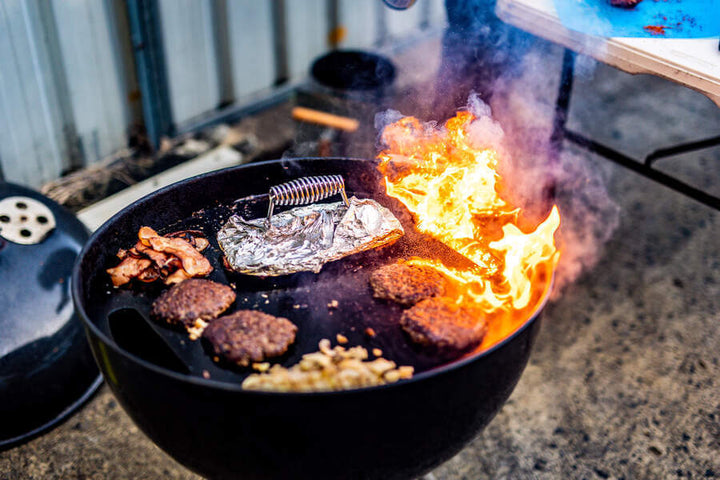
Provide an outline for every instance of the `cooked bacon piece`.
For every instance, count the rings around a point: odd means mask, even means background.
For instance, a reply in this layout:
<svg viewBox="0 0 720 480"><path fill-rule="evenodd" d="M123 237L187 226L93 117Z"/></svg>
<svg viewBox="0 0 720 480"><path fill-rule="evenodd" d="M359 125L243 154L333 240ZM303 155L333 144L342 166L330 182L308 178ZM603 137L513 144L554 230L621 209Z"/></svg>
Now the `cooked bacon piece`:
<svg viewBox="0 0 720 480"><path fill-rule="evenodd" d="M209 261L188 242L180 238L169 238L158 236L148 239L152 248L157 251L168 253L176 256L181 260L183 269L191 276L203 276L208 274L212 271L212 267Z"/></svg>
<svg viewBox="0 0 720 480"><path fill-rule="evenodd" d="M116 255L123 261L117 267L107 270L115 287L125 284L135 278L143 282L151 282L162 278L167 285L180 283L190 278L208 275L213 269L209 261L199 252L209 246L209 241L203 236L201 231L191 230L175 232L162 237L152 228L143 225L138 232L138 241L135 246L129 249L120 249Z"/></svg>
<svg viewBox="0 0 720 480"><path fill-rule="evenodd" d="M137 277L153 263L147 259L139 259L129 256L127 256L118 266L105 270L111 277L111 281L115 287L128 283L133 278Z"/></svg>
<svg viewBox="0 0 720 480"><path fill-rule="evenodd" d="M180 268L175 271L169 275L167 277L164 282L167 285L171 285L180 283L193 277L187 273L183 268Z"/></svg>
<svg viewBox="0 0 720 480"><path fill-rule="evenodd" d="M138 280L145 283L150 283L160 278L162 274L159 268L155 265L151 265L140 273L137 277Z"/></svg>
<svg viewBox="0 0 720 480"><path fill-rule="evenodd" d="M176 269L181 265L180 264L176 257L162 252L156 251L149 247L144 245L140 240L133 248L138 252L146 256L151 260L161 269L172 266L173 262Z"/></svg>
<svg viewBox="0 0 720 480"><path fill-rule="evenodd" d="M173 255L179 258L182 263L182 267L191 277L208 275L212 270L212 267L207 259L201 254L187 241L181 238L171 238L160 236L150 227L144 226L140 228L138 235L141 243L146 246L150 246L153 250Z"/></svg>
<svg viewBox="0 0 720 480"><path fill-rule="evenodd" d="M200 252L204 250L209 246L209 242L204 236L203 232L199 230L183 230L166 234L165 237L172 238L181 238L189 242L194 248Z"/></svg>
<svg viewBox="0 0 720 480"><path fill-rule="evenodd" d="M200 252L204 251L209 245L210 242L205 238L203 237L191 237L193 238L192 242L191 242L196 249Z"/></svg>
<svg viewBox="0 0 720 480"><path fill-rule="evenodd" d="M146 246L150 246L149 238L159 237L157 232L151 228L146 226L144 226L139 229L138 233L138 237L141 242Z"/></svg>

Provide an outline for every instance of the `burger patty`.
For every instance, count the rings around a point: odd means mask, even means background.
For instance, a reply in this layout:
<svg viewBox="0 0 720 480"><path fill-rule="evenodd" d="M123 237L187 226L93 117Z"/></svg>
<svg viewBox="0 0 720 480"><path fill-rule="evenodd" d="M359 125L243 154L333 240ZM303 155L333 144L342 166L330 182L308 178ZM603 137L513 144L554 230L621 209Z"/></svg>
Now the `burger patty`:
<svg viewBox="0 0 720 480"><path fill-rule="evenodd" d="M373 290L374 297L393 301L406 306L412 305L424 299L445 294L446 280L444 276L431 267L404 264L399 263L384 266L376 270L370 277L370 284Z"/></svg>
<svg viewBox="0 0 720 480"><path fill-rule="evenodd" d="M203 336L212 346L214 352L229 362L242 366L247 366L254 362L261 362L267 358L279 356L286 352L295 339L297 327L286 318L276 317L259 311L245 310L241 310L219 318L211 323L203 332Z"/></svg>
<svg viewBox="0 0 720 480"><path fill-rule="evenodd" d="M151 314L154 318L163 320L172 325L181 325L187 328L194 327L199 319L204 321L214 319L227 309L235 300L236 294L230 287L210 280L202 279L189 279L173 286L158 297L152 304Z"/></svg>
<svg viewBox="0 0 720 480"><path fill-rule="evenodd" d="M479 310L458 305L453 298L441 297L435 297L421 301L411 308L403 312L400 322L403 329L410 337L413 342L442 354L453 354L463 352L480 344L487 330L487 323Z"/></svg>

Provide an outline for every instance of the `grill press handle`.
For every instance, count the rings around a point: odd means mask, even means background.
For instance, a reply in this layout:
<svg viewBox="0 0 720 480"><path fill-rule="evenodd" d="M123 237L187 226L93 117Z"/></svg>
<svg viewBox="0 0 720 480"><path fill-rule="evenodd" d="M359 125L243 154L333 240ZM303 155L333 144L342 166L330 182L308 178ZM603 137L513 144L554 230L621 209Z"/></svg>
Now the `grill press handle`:
<svg viewBox="0 0 720 480"><path fill-rule="evenodd" d="M265 222L266 226L269 227L275 205L306 205L329 197L339 193L341 194L344 204L349 207L349 201L346 194L344 180L341 175L326 175L324 176L304 177L271 187L268 194L269 198L269 204L268 213Z"/></svg>

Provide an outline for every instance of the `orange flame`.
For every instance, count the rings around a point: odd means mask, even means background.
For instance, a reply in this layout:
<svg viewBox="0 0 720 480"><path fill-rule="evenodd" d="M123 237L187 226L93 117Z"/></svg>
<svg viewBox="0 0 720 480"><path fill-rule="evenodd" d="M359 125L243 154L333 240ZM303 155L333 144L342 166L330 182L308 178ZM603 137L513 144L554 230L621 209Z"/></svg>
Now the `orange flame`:
<svg viewBox="0 0 720 480"><path fill-rule="evenodd" d="M417 229L435 238L472 261L474 267L464 270L450 268L435 260L412 258L409 263L430 265L455 281L458 303L472 303L487 314L489 330L480 348L484 349L504 339L527 320L545 297L559 254L554 242L554 233L561 223L558 209L554 205L547 218L530 231L523 231L518 224L521 211L505 202L498 193L502 181L497 171L498 154L494 149L474 147L468 129L476 118L471 112L460 112L447 122L444 129L428 128L415 118L406 117L384 128L382 139L388 148L379 154L379 168L385 177L387 194L403 202L414 215Z"/></svg>

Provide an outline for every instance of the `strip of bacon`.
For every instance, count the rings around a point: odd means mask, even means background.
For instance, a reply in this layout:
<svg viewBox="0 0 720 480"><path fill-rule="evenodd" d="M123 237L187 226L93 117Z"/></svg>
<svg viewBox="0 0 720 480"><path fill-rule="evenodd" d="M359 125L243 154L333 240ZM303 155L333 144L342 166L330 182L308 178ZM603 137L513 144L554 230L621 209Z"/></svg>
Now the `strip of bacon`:
<svg viewBox="0 0 720 480"><path fill-rule="evenodd" d="M176 269L181 265L177 258L165 253L154 250L150 247L143 244L142 241L138 241L134 248L141 254L147 257L155 263L160 269L174 265Z"/></svg>
<svg viewBox="0 0 720 480"><path fill-rule="evenodd" d="M209 241L202 236L202 232L194 230L179 231L163 236L159 235L155 230L144 225L138 232L138 241L135 246L127 250L120 249L117 255L122 261L117 267L107 270L115 287L123 285L135 278L143 282L151 282L162 278L166 284L179 283L189 278L208 275L213 269L209 261L199 252L203 250L209 245Z"/></svg>
<svg viewBox="0 0 720 480"><path fill-rule="evenodd" d="M183 230L166 234L165 237L172 238L181 238L189 242L194 248L200 252L204 251L209 245L209 241L205 238L203 232L199 230Z"/></svg>
<svg viewBox="0 0 720 480"><path fill-rule="evenodd" d="M199 276L204 276L208 274L212 271L212 267L209 261L191 245L186 241L179 238L169 238L157 236L148 238L149 243L154 250L175 255L181 260L183 269L192 277Z"/></svg>
<svg viewBox="0 0 720 480"><path fill-rule="evenodd" d="M174 272L167 277L164 282L166 285L170 285L174 284L179 283L193 277L187 273L183 268L180 268Z"/></svg>
<svg viewBox="0 0 720 480"><path fill-rule="evenodd" d="M128 255L118 266L105 270L111 277L111 281L115 287L126 284L133 278L138 276L153 263L147 259L139 259L129 256Z"/></svg>

